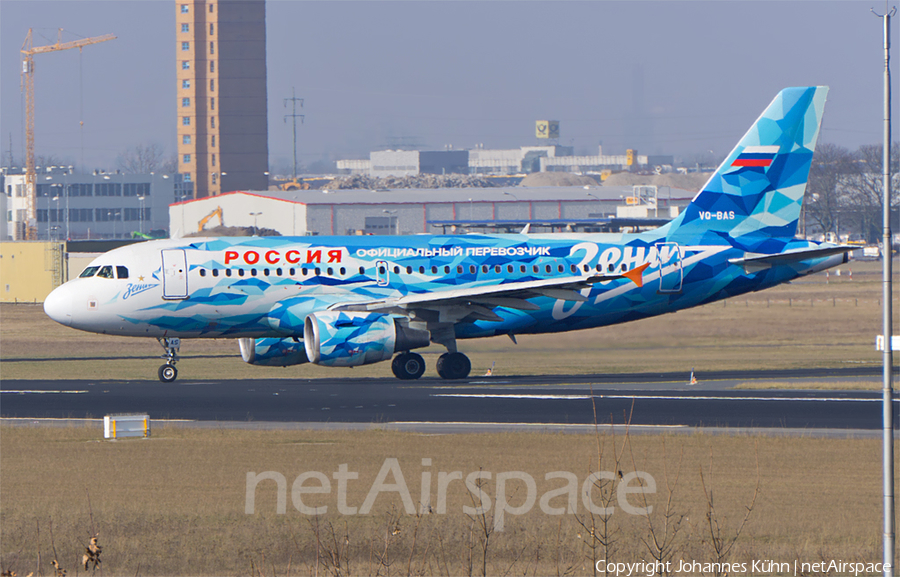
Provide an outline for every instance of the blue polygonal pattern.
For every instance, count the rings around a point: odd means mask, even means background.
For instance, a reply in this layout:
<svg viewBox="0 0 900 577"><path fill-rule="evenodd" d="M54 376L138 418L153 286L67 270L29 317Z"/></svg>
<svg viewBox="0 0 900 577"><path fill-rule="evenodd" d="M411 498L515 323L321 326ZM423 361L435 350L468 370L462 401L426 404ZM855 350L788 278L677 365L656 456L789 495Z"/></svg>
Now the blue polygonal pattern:
<svg viewBox="0 0 900 577"><path fill-rule="evenodd" d="M273 338L259 338L254 341L254 353L253 364L265 366L290 366L305 363L308 361L303 342L288 338L287 339Z"/></svg>
<svg viewBox="0 0 900 577"><path fill-rule="evenodd" d="M330 312L326 311L309 315L306 319L315 325L315 337L306 332L304 342L309 359L319 365L328 366L350 367L374 363L390 359L394 352L396 335L395 321L390 316L381 314L352 312Z"/></svg>
<svg viewBox="0 0 900 577"><path fill-rule="evenodd" d="M722 232L736 239L761 233L765 236L787 238L793 237L796 231L810 165L817 139L828 87L787 88L781 91L744 136L688 207L670 226L671 237L695 236L702 231Z"/></svg>

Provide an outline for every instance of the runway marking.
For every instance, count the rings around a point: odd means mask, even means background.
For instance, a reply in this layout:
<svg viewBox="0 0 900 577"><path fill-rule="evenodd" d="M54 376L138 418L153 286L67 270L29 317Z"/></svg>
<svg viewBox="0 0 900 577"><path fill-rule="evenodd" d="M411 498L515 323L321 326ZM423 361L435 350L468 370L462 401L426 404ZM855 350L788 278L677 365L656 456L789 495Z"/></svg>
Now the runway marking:
<svg viewBox="0 0 900 577"><path fill-rule="evenodd" d="M866 398L852 397L848 398L836 397L771 397L731 396L686 396L664 395L594 395L595 399L639 399L662 400L680 400L684 401L701 400L750 401L807 401L826 402L830 401L837 402L882 402L882 398ZM566 400L585 400L590 399L591 395L513 394L463 393L436 393L429 395L435 397L481 398L502 399ZM896 397L893 402L900 402Z"/></svg>
<svg viewBox="0 0 900 577"><path fill-rule="evenodd" d="M435 397L450 397L473 398L498 398L521 399L534 399L543 400L550 399L573 400L584 400L592 398L588 395L564 395L542 394L472 394L458 393L454 394L446 393L436 393L429 395Z"/></svg>
<svg viewBox="0 0 900 577"><path fill-rule="evenodd" d="M664 395L597 395L596 398L620 399L643 399L666 400L730 400L753 401L815 401L819 402L823 401L846 402L881 402L882 398L838 397L761 397L743 396L739 397L735 396L686 396ZM897 402L896 397L893 401Z"/></svg>
<svg viewBox="0 0 900 577"><path fill-rule="evenodd" d="M0 393L21 394L83 394L90 392L87 390L0 390Z"/></svg>
<svg viewBox="0 0 900 577"><path fill-rule="evenodd" d="M654 428L681 429L692 428L688 425L643 424L637 425L614 424L570 423L539 423L517 422L478 422L456 421L395 421L387 423L389 425L430 425L441 426L445 425L464 426L504 426L527 427L543 427L592 428L596 427L617 428Z"/></svg>

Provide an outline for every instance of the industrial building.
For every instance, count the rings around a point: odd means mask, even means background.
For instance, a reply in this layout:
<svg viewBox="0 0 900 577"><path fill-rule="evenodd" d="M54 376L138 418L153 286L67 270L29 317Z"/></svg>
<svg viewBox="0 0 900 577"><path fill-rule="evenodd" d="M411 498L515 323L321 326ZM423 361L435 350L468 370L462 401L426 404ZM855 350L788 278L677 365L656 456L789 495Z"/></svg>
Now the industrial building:
<svg viewBox="0 0 900 577"><path fill-rule="evenodd" d="M421 174L470 174L503 175L555 171L564 172L593 172L635 170L649 170L662 171L664 166L673 164L672 156L654 156L640 155L632 149L621 155L604 155L600 145L597 155L575 156L573 148L559 145L523 146L517 149L486 149L482 147L461 151L437 151L391 150L371 152L369 160L337 160L337 171L344 174L362 174L374 177L394 176L399 177Z"/></svg>
<svg viewBox="0 0 900 577"><path fill-rule="evenodd" d="M70 167L39 167L36 171L36 233L39 240L130 238L134 232L148 234L152 231L162 231L163 237L168 230L168 205L188 196L180 175L158 174L131 174L117 173L75 174ZM0 172L3 193L6 230L0 240L22 240L26 239L27 203L24 170L2 168Z"/></svg>
<svg viewBox="0 0 900 577"><path fill-rule="evenodd" d="M612 218L640 219L645 218L668 220L690 201L694 193L685 190L664 188L635 195L635 187L542 187L526 188L510 187L475 189L408 189L383 191L353 190L266 191L225 193L217 197L178 202L169 207L170 232L174 239L221 224L228 227L247 227L272 229L285 236L370 234L377 235L518 230L528 222L533 232L560 230L596 230Z"/></svg>
<svg viewBox="0 0 900 577"><path fill-rule="evenodd" d="M192 184L194 198L219 195L222 191L264 189L268 188L268 158L265 1L184 0L176 2L176 40L178 171Z"/></svg>

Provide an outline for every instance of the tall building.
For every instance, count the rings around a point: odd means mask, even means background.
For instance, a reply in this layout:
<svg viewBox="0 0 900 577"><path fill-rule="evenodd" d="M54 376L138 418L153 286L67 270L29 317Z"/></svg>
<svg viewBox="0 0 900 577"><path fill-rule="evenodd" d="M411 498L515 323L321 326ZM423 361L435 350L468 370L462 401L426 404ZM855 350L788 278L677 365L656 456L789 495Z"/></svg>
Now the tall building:
<svg viewBox="0 0 900 577"><path fill-rule="evenodd" d="M176 49L177 83L177 126L179 173L193 183L193 197L199 198L236 190L267 190L268 183L265 1L261 0L178 0L176 5L177 45Z"/></svg>

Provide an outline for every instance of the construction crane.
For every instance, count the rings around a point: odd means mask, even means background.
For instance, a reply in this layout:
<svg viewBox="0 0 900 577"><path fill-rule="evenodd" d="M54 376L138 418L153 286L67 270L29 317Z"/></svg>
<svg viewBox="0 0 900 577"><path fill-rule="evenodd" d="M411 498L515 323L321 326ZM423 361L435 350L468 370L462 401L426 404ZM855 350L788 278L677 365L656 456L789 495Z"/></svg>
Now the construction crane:
<svg viewBox="0 0 900 577"><path fill-rule="evenodd" d="M108 34L96 37L84 38L69 42L62 42L63 28L59 28L57 43L50 45L34 47L32 39L32 29L29 29L21 50L23 56L22 65L22 86L26 96L26 170L25 176L26 190L26 239L35 241L37 236L36 221L36 178L34 132L34 68L33 55L76 48L81 49L85 46L116 39L116 35Z"/></svg>

